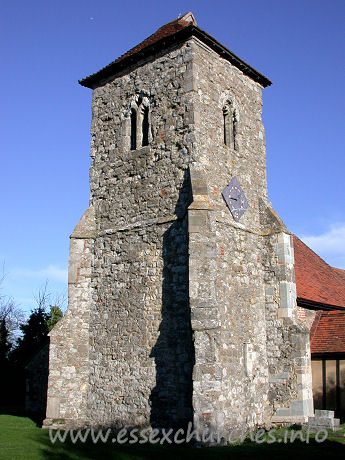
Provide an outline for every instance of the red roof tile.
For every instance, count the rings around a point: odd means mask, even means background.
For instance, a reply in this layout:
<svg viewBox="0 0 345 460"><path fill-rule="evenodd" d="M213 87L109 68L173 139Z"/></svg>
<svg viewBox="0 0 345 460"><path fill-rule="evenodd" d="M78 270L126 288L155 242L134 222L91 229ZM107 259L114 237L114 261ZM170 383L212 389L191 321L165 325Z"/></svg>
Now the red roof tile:
<svg viewBox="0 0 345 460"><path fill-rule="evenodd" d="M337 311L331 311L327 312L323 311L318 311L311 329L310 335L311 353L345 353L345 312Z"/></svg>
<svg viewBox="0 0 345 460"><path fill-rule="evenodd" d="M329 265L314 252L298 238L294 235L295 270L296 278L297 298L331 306L345 307L345 270L335 269Z"/></svg>

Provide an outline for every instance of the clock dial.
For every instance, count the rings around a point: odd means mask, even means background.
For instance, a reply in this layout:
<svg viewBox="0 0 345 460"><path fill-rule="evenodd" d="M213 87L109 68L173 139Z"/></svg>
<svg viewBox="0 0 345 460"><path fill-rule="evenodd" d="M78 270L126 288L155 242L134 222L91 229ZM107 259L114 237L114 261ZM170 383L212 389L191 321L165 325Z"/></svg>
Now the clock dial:
<svg viewBox="0 0 345 460"><path fill-rule="evenodd" d="M248 203L242 188L239 183L238 178L234 177L227 186L222 193L226 203L235 221L238 222L248 207Z"/></svg>

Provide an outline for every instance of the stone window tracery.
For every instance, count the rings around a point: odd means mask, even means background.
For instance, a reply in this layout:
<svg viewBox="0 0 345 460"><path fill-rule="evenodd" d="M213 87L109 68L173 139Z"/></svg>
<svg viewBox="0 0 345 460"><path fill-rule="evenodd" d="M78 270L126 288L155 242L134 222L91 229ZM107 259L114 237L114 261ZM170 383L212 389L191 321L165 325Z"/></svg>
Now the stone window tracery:
<svg viewBox="0 0 345 460"><path fill-rule="evenodd" d="M151 140L150 131L150 114L149 101L147 97L137 96L131 104L130 117L130 146L131 150L135 150L141 147L148 146Z"/></svg>

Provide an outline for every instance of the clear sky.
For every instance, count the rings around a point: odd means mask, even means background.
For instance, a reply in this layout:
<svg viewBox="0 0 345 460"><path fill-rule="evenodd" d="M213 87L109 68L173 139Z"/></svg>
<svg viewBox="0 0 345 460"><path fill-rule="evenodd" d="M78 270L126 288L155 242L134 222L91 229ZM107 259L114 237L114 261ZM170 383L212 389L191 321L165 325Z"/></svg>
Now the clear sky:
<svg viewBox="0 0 345 460"><path fill-rule="evenodd" d="M331 265L345 268L344 144L345 108L344 71L344 34L345 2L341 0L308 0L174 1L56 0L2 1L0 8L1 65L1 160L0 179L1 195L0 260L5 262L7 276L1 292L11 296L27 311L35 306L34 295L48 278L50 290L60 292L67 286L69 236L88 204L89 194L88 176L91 109L91 90L80 86L77 80L100 69L154 32L160 26L191 10L200 26L236 54L273 81L273 85L264 90L263 116L266 133L269 196L276 210L290 230L302 238Z"/></svg>

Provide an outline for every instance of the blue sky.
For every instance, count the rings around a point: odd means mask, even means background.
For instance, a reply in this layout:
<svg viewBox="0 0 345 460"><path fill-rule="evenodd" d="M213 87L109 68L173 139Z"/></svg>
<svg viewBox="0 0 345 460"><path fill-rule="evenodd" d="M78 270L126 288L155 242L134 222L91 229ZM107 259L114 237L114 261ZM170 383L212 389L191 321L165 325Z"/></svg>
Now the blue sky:
<svg viewBox="0 0 345 460"><path fill-rule="evenodd" d="M0 180L1 194L0 261L4 262L7 275L1 293L12 296L26 312L35 306L34 295L48 278L50 291L60 292L67 287L69 236L88 204L89 194L88 176L91 109L91 91L78 85L78 79L93 73L141 41L165 23L190 10L194 13L199 26L274 82L264 90L263 117L266 131L269 196L276 210L290 230L300 236L331 265L345 268L344 119L345 96L344 83L344 29L345 3L341 0L298 0L186 1L163 2L159 1L66 0L11 0L0 4L0 31L2 55L1 90L1 159Z"/></svg>

